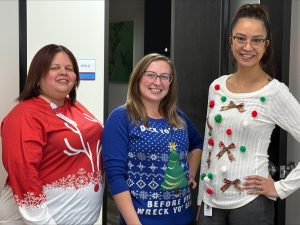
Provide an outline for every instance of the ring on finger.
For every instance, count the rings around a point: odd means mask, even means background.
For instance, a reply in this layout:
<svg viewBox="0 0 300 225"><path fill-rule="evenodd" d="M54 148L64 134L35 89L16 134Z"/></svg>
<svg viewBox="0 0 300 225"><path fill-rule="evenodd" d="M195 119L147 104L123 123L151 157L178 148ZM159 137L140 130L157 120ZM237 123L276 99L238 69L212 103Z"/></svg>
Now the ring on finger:
<svg viewBox="0 0 300 225"><path fill-rule="evenodd" d="M262 190L262 189L261 185L256 185L256 187L258 190Z"/></svg>

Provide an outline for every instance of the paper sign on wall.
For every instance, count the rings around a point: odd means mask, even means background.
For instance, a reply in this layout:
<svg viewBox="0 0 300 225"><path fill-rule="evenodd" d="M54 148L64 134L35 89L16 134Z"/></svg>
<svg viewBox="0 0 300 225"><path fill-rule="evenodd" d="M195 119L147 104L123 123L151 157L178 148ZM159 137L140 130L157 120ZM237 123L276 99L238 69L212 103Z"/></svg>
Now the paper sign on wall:
<svg viewBox="0 0 300 225"><path fill-rule="evenodd" d="M83 80L95 80L95 68L96 60L94 59L78 59L77 61L79 69L80 79Z"/></svg>

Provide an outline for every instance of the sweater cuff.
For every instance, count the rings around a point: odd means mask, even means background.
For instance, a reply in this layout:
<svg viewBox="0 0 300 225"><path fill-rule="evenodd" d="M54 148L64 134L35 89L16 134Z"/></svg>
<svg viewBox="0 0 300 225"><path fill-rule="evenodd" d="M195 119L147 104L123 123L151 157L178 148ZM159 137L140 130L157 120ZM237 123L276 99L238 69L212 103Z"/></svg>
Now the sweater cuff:
<svg viewBox="0 0 300 225"><path fill-rule="evenodd" d="M284 190L284 186L282 182L282 180L274 182L275 189L280 199L284 199L290 194L286 191L288 190Z"/></svg>
<svg viewBox="0 0 300 225"><path fill-rule="evenodd" d="M115 195L125 191L129 190L128 185L126 182L111 182L109 185L109 187L111 191L112 195Z"/></svg>
<svg viewBox="0 0 300 225"><path fill-rule="evenodd" d="M203 201L202 199L198 199L197 202L197 206L201 206L201 205Z"/></svg>

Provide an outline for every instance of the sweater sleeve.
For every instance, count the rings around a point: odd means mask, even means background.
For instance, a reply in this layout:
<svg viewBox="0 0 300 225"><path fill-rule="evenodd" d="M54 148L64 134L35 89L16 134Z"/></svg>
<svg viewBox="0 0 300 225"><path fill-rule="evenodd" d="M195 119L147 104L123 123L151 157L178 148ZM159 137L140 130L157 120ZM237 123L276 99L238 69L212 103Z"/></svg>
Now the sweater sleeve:
<svg viewBox="0 0 300 225"><path fill-rule="evenodd" d="M206 160L208 159L209 153L208 144L207 146L208 136L209 130L207 124L205 124L205 133L203 147L202 155L201 159L200 172L200 177L202 173L206 173L207 169L207 165ZM197 201L197 205L200 206L203 200L205 186L201 179L199 178L198 193ZM208 104L211 99L213 99L213 90L212 88L213 84L211 84L209 88L208 100ZM208 116L211 109L211 108L207 106L207 110L206 119L206 121Z"/></svg>
<svg viewBox="0 0 300 225"><path fill-rule="evenodd" d="M179 115L183 118L186 124L188 132L189 140L189 152L194 150L198 148L203 149L203 138L200 133L199 133L197 129L192 122L183 112L178 110Z"/></svg>
<svg viewBox="0 0 300 225"><path fill-rule="evenodd" d="M56 224L49 211L46 204L47 199L43 191L42 182L39 176L39 166L43 156L43 147L46 143L43 127L38 121L37 116L33 113L29 113L19 108L19 110L15 110L14 113L10 113L3 121L1 125L2 144L3 164L8 173L8 177L6 185L10 186L16 201L17 207L26 224L36 225L47 224Z"/></svg>
<svg viewBox="0 0 300 225"><path fill-rule="evenodd" d="M270 115L274 123L281 127L289 133L300 143L300 106L298 102L295 98L289 91L287 87L283 84L280 85L282 86L273 98L272 105L270 111ZM284 179L275 182L275 188L280 198L283 199L290 195L300 187L300 164L298 164L294 170Z"/></svg>
<svg viewBox="0 0 300 225"><path fill-rule="evenodd" d="M108 182L109 187L113 195L123 192L129 189L126 180L127 175L126 170L127 162L129 134L128 133L128 125L130 122L128 119L127 113L123 107L116 109L112 112L107 120L104 125L102 150L103 158L104 168Z"/></svg>

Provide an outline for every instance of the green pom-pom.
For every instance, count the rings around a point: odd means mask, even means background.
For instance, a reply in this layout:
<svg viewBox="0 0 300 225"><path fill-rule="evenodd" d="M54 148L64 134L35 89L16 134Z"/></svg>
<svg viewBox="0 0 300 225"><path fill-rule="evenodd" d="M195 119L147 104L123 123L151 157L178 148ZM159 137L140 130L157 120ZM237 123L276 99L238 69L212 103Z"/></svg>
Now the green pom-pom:
<svg viewBox="0 0 300 225"><path fill-rule="evenodd" d="M222 102L225 102L227 98L225 97L227 96L222 96L221 99Z"/></svg>
<svg viewBox="0 0 300 225"><path fill-rule="evenodd" d="M213 179L213 174L209 172L208 174L207 172L207 176L209 179Z"/></svg>
<svg viewBox="0 0 300 225"><path fill-rule="evenodd" d="M246 151L246 147L244 146L240 146L240 150L241 152L245 152Z"/></svg>
<svg viewBox="0 0 300 225"><path fill-rule="evenodd" d="M212 136L211 132L208 132L208 135L211 136Z"/></svg>
<svg viewBox="0 0 300 225"><path fill-rule="evenodd" d="M261 96L260 99L261 102L265 102L266 100L267 99L263 96Z"/></svg>
<svg viewBox="0 0 300 225"><path fill-rule="evenodd" d="M215 122L220 123L221 123L222 119L222 116L219 114L218 113L215 117L214 116Z"/></svg>
<svg viewBox="0 0 300 225"><path fill-rule="evenodd" d="M203 172L200 176L200 179L203 180L205 178L206 174L204 173Z"/></svg>

